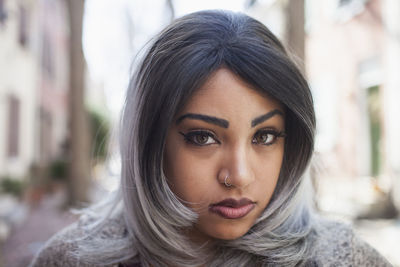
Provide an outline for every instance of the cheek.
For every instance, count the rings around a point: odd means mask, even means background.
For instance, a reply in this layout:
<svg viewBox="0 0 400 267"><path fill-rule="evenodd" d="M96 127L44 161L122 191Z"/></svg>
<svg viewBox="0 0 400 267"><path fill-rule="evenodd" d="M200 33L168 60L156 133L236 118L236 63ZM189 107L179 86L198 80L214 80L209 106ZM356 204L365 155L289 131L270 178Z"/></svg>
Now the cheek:
<svg viewBox="0 0 400 267"><path fill-rule="evenodd" d="M283 148L279 147L274 152L268 155L260 157L256 167L255 167L257 179L258 182L256 188L258 194L263 203L263 207L267 205L275 189L280 173L283 160Z"/></svg>
<svg viewBox="0 0 400 267"><path fill-rule="evenodd" d="M207 201L207 194L205 194L211 187L213 183L213 168L210 164L210 161L205 162L194 157L189 153L185 153L184 147L178 150L175 145L175 149L166 149L164 164L164 171L171 189L177 196L185 201L196 203Z"/></svg>

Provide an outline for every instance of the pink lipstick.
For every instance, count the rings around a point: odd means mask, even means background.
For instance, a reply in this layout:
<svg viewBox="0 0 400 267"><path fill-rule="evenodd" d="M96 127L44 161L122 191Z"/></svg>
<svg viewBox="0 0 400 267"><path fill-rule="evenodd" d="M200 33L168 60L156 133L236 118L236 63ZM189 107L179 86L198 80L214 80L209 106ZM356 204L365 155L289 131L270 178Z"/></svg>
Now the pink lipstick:
<svg viewBox="0 0 400 267"><path fill-rule="evenodd" d="M215 204L211 204L209 207L210 211L219 215L224 218L229 219L238 219L243 217L250 213L251 211L255 206L255 202L252 201L246 198L243 198L239 200L234 200L236 199L229 198Z"/></svg>

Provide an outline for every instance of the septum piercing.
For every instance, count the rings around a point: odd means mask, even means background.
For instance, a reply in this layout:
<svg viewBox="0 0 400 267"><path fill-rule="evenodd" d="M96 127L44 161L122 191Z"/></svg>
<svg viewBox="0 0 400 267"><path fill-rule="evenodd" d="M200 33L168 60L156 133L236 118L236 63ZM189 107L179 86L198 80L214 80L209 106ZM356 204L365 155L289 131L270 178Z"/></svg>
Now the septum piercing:
<svg viewBox="0 0 400 267"><path fill-rule="evenodd" d="M226 175L224 181L225 186L227 187L231 187L233 185L229 183L228 184L227 180L229 177L229 175Z"/></svg>

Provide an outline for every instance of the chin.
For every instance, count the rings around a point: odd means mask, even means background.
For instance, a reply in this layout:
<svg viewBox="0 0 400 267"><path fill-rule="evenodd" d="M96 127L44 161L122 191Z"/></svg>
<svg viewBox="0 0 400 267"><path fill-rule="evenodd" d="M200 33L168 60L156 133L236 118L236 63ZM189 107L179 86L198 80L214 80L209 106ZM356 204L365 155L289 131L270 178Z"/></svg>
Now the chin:
<svg viewBox="0 0 400 267"><path fill-rule="evenodd" d="M251 221L234 220L218 219L217 221L206 218L200 218L199 222L195 227L195 234L199 240L205 241L210 240L226 240L224 241L234 240L240 238L246 234L250 229L252 225Z"/></svg>
<svg viewBox="0 0 400 267"><path fill-rule="evenodd" d="M210 232L210 236L214 237L216 239L229 241L230 240L234 240L239 238L246 234L249 229L239 229L236 227L228 227L223 231L219 231L211 233Z"/></svg>

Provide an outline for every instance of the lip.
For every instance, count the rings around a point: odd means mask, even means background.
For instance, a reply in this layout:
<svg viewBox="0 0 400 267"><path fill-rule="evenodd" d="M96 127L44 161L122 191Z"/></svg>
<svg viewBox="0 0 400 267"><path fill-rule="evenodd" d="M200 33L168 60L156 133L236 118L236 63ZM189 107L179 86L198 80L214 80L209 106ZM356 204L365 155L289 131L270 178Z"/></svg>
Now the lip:
<svg viewBox="0 0 400 267"><path fill-rule="evenodd" d="M236 200L232 198L229 198L215 204L210 205L209 207L209 211L215 213L220 216L227 219L237 219L241 218L245 216L253 210L255 206L255 202L252 201L246 198L243 198L239 200Z"/></svg>

